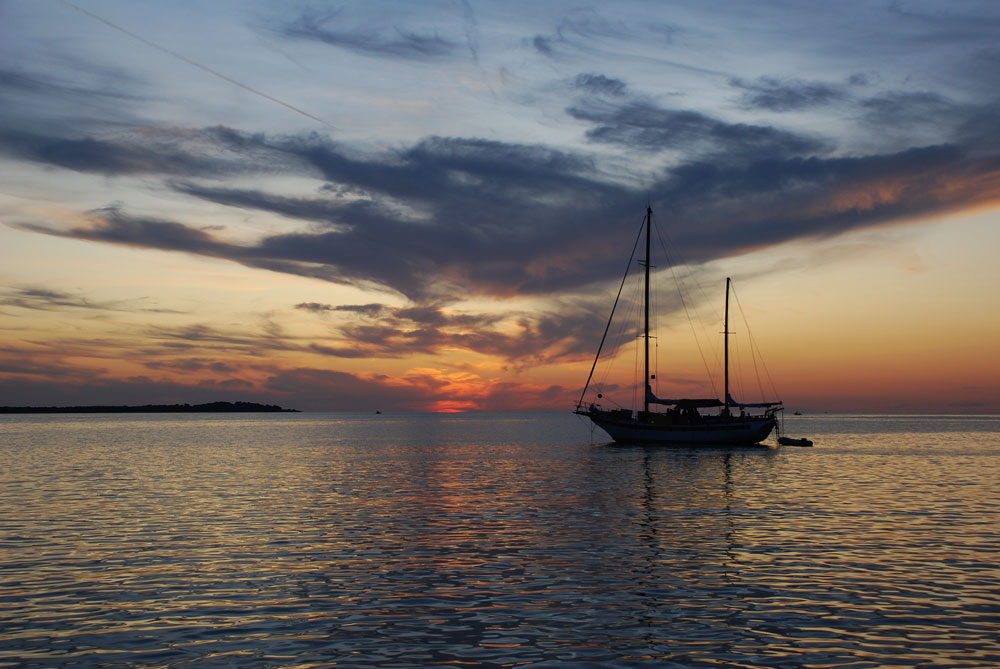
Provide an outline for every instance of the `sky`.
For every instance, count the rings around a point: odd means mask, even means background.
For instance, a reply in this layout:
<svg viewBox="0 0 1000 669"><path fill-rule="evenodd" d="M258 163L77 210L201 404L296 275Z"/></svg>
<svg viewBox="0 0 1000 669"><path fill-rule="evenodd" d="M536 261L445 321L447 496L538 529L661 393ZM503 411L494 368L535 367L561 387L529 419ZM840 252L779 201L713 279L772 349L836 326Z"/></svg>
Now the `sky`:
<svg viewBox="0 0 1000 669"><path fill-rule="evenodd" d="M765 364L766 394L804 411L1000 413L1000 5L991 1L671 2L321 2L69 0L0 0L0 406L258 401L311 411L569 411L579 398L647 204L676 264L656 266L656 279L681 277L689 297L662 299L654 327L658 395L719 392L717 366L724 278L731 275L742 311L729 329L753 333L742 366ZM619 359L630 359L634 336L609 346ZM626 383L609 372L600 382L611 394Z"/></svg>

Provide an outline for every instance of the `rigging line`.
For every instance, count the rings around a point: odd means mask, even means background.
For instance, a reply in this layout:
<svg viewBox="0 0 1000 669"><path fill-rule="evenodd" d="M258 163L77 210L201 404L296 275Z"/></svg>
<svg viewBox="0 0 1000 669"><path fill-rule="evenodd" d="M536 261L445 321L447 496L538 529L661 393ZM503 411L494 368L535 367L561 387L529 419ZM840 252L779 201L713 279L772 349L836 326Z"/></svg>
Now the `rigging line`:
<svg viewBox="0 0 1000 669"><path fill-rule="evenodd" d="M594 378L591 383L595 388L597 392L605 394L605 399L610 399L605 388L612 374L616 371L615 360L620 350L635 354L638 339L631 325L638 320L638 310L641 303L641 282L633 281L628 281L626 286L631 292L623 292L604 346L604 350L598 363L600 369L595 371ZM634 407L634 398L627 400Z"/></svg>
<svg viewBox="0 0 1000 669"><path fill-rule="evenodd" d="M90 11L86 10L67 0L60 0L61 4L67 6L128 36L146 45L200 69L214 76L243 89L251 93L280 105L292 111L317 122L331 129L336 129L332 124L299 108L256 89L198 62L182 54L155 43Z"/></svg>
<svg viewBox="0 0 1000 669"><path fill-rule="evenodd" d="M736 357L735 365L736 373L736 383L740 397L746 402L748 396L747 389L744 383L743 372L745 365L743 354L743 343L739 337L733 337L730 344ZM760 384L760 373L757 367L757 359L754 355L753 344L750 342L750 359L757 382L757 387L761 395L761 399L764 399L764 390ZM747 332L749 340L750 325L747 321L746 315L743 311L743 307L730 283L730 292L743 321L743 325ZM735 335L737 331L733 330L729 333Z"/></svg>
<svg viewBox="0 0 1000 669"><path fill-rule="evenodd" d="M735 298L747 331L752 353L755 347L760 358L761 365L763 368L775 400L780 396L772 379L762 353L750 328L741 304L734 288L733 289L733 294ZM763 388L761 387L762 400L766 397ZM758 384L760 387L761 383L758 373ZM756 363L756 359L754 364L755 370L757 374Z"/></svg>
<svg viewBox="0 0 1000 669"><path fill-rule="evenodd" d="M634 271L628 278L626 286L631 292L623 292L619 303L608 339L604 347L608 352L602 354L601 370L595 373L595 380L591 382L608 399L607 391L601 388L616 369L615 361L620 350L637 356L642 335L636 335L634 325L640 321L639 315L641 311L643 283L635 280L636 273ZM632 384L615 387L626 393L632 393L627 401L630 407L635 406L636 399L634 393L635 386L638 382L638 372L633 368L630 378ZM620 407L619 403L613 402Z"/></svg>
<svg viewBox="0 0 1000 669"><path fill-rule="evenodd" d="M659 333L661 310L661 294L655 282L649 298L652 300L653 308L652 336L654 348L654 361L653 372L655 384L653 384L655 393L660 393L659 384ZM650 383L650 379L646 379L644 384L643 393L645 393L645 385ZM665 257L663 262L669 262ZM654 263L652 267L658 267Z"/></svg>
<svg viewBox="0 0 1000 669"><path fill-rule="evenodd" d="M639 373L640 368L641 350L640 342L641 338L637 337L634 340L633 352L634 350L633 363L633 369L632 378L633 382L631 386L632 391L630 407L635 407L637 411L640 404L638 396L639 390L642 383L637 381L642 377Z"/></svg>
<svg viewBox="0 0 1000 669"><path fill-rule="evenodd" d="M763 400L767 399L761 379L757 363L757 358L761 357L761 363L763 366L763 359L760 351L755 345L744 313L738 299L736 301L747 330L751 358L761 399Z"/></svg>
<svg viewBox="0 0 1000 669"><path fill-rule="evenodd" d="M695 296L700 303L708 306L712 312L713 319L711 323L707 323L704 319L700 319L701 327L715 327L716 323L723 320L722 314L716 305L715 297L710 297L705 287L698 279L698 273L689 270L688 275L696 288L698 295ZM677 266L692 266L678 251L674 253L678 258ZM663 229L663 235L671 248L679 248L673 241L667 231ZM692 295L696 291L691 291ZM716 355L717 361L718 363L718 355ZM682 279L678 282L683 283Z"/></svg>
<svg viewBox="0 0 1000 669"><path fill-rule="evenodd" d="M708 364L694 325L688 306L681 289L682 283L675 270L675 263L673 262L665 244L659 227L656 228L658 241L659 241L676 286L679 298L683 307L697 347L714 393L718 395L715 379Z"/></svg>
<svg viewBox="0 0 1000 669"><path fill-rule="evenodd" d="M730 367L735 367L736 373L734 377L731 373L731 383L734 384L739 395L745 402L748 395L744 382L742 371L745 365L743 357L744 353L738 337L732 336L730 338L733 360L733 365ZM737 334L731 330L731 335Z"/></svg>
<svg viewBox="0 0 1000 669"><path fill-rule="evenodd" d="M659 321L658 317L659 311L659 302L658 291L653 291L652 296L654 304L654 308L653 312L654 316L653 331L658 334L653 336L654 344L654 382L654 394L659 394L659 334ZM648 385L649 381L647 378L646 382Z"/></svg>
<svg viewBox="0 0 1000 669"><path fill-rule="evenodd" d="M706 357L693 322L692 316L684 297L684 293L687 289L684 278L676 272L673 268L687 265L686 261L680 256L675 260L671 258L671 254L667 251L668 247L675 248L668 232L657 227L657 233L661 247L667 257L675 283L678 288L678 295L681 300L704 366L713 390L717 394L715 389L716 383L714 375L711 370L712 366L708 365ZM699 290L701 303L710 305L714 303L706 299L705 290L695 278L695 287ZM719 353L713 349L715 356L715 369L720 366ZM716 321L721 319L718 310L711 307ZM699 324L703 329L707 327L706 322L699 317ZM690 276L695 276L692 272ZM676 252L674 255L679 256Z"/></svg>
<svg viewBox="0 0 1000 669"><path fill-rule="evenodd" d="M634 320L641 297L641 287L636 281L633 295L624 294L625 302L621 308L625 309L614 330L609 333L612 337L610 350L615 352L620 351L627 340L634 339L634 332L627 326ZM605 392L599 387L606 382L612 371L613 367L612 360L609 358L602 367L598 380L592 382L598 386L599 392Z"/></svg>
<svg viewBox="0 0 1000 669"><path fill-rule="evenodd" d="M759 391L762 399L767 399L767 396L763 388L757 363L757 356L754 351L759 354L760 352L753 338L751 330L741 303L734 288L733 295L747 332L752 362ZM760 355L762 367L764 365L763 356Z"/></svg>
<svg viewBox="0 0 1000 669"><path fill-rule="evenodd" d="M641 398L644 394L644 387L640 371L642 363L643 343L642 316L644 312L644 282L636 279L631 286L633 291L627 318L623 320L623 334L631 334L633 361L633 369L631 379L631 389L632 395L630 407L638 407L642 402ZM632 330L629 326L638 326L637 330ZM639 395L641 387L643 395ZM638 278L642 275L637 273Z"/></svg>
<svg viewBox="0 0 1000 669"><path fill-rule="evenodd" d="M627 267L617 294L604 332L601 339L595 359L579 401L577 407L582 406L584 397L588 388L599 358L613 318L613 316L630 269L631 269L633 260L643 228L640 226L628 263Z"/></svg>

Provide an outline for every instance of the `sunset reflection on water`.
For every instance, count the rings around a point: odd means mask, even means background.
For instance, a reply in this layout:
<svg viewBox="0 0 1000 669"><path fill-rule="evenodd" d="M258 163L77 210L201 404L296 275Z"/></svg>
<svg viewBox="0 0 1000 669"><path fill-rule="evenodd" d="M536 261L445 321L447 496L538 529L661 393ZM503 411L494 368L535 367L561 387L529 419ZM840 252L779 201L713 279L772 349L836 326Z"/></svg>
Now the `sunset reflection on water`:
<svg viewBox="0 0 1000 669"><path fill-rule="evenodd" d="M1000 497L994 477L1000 455L1000 420L989 419L953 424L860 417L799 423L817 442L815 449L665 449L591 443L577 421L561 416L108 416L4 417L0 532L0 662L39 666L63 663L377 665L646 661L691 666L919 665L976 666L998 663Z"/></svg>

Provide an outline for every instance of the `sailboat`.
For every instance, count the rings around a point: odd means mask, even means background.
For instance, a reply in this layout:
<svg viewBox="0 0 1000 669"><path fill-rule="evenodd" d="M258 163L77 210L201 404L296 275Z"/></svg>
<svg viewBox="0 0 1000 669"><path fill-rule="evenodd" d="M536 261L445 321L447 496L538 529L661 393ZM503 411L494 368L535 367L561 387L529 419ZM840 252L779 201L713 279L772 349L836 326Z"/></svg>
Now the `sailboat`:
<svg viewBox="0 0 1000 669"><path fill-rule="evenodd" d="M724 335L724 398L688 398L674 399L658 398L649 383L655 376L650 371L650 249L652 210L648 205L644 221L645 240L643 307L644 390L641 408L605 408L594 402L583 405L605 340L603 338L588 379L574 413L587 417L615 441L693 446L710 445L751 445L764 441L777 426L777 413L784 408L780 401L752 403L737 402L731 396L729 386L729 302L731 279L726 279ZM666 407L666 410L652 410L654 406ZM605 338L612 322L609 318Z"/></svg>

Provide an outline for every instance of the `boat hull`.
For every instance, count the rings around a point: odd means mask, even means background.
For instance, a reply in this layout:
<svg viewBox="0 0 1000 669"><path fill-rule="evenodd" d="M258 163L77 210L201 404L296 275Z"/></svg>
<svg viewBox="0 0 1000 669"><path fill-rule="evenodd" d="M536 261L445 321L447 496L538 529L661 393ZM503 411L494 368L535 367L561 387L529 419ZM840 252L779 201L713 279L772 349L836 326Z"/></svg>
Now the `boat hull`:
<svg viewBox="0 0 1000 669"><path fill-rule="evenodd" d="M682 424L663 424L631 418L621 418L603 415L596 412L580 412L589 417L593 423L602 429L616 442L655 444L667 444L693 446L702 445L751 445L759 443L768 437L776 425L775 416L766 416L721 418L700 423Z"/></svg>

